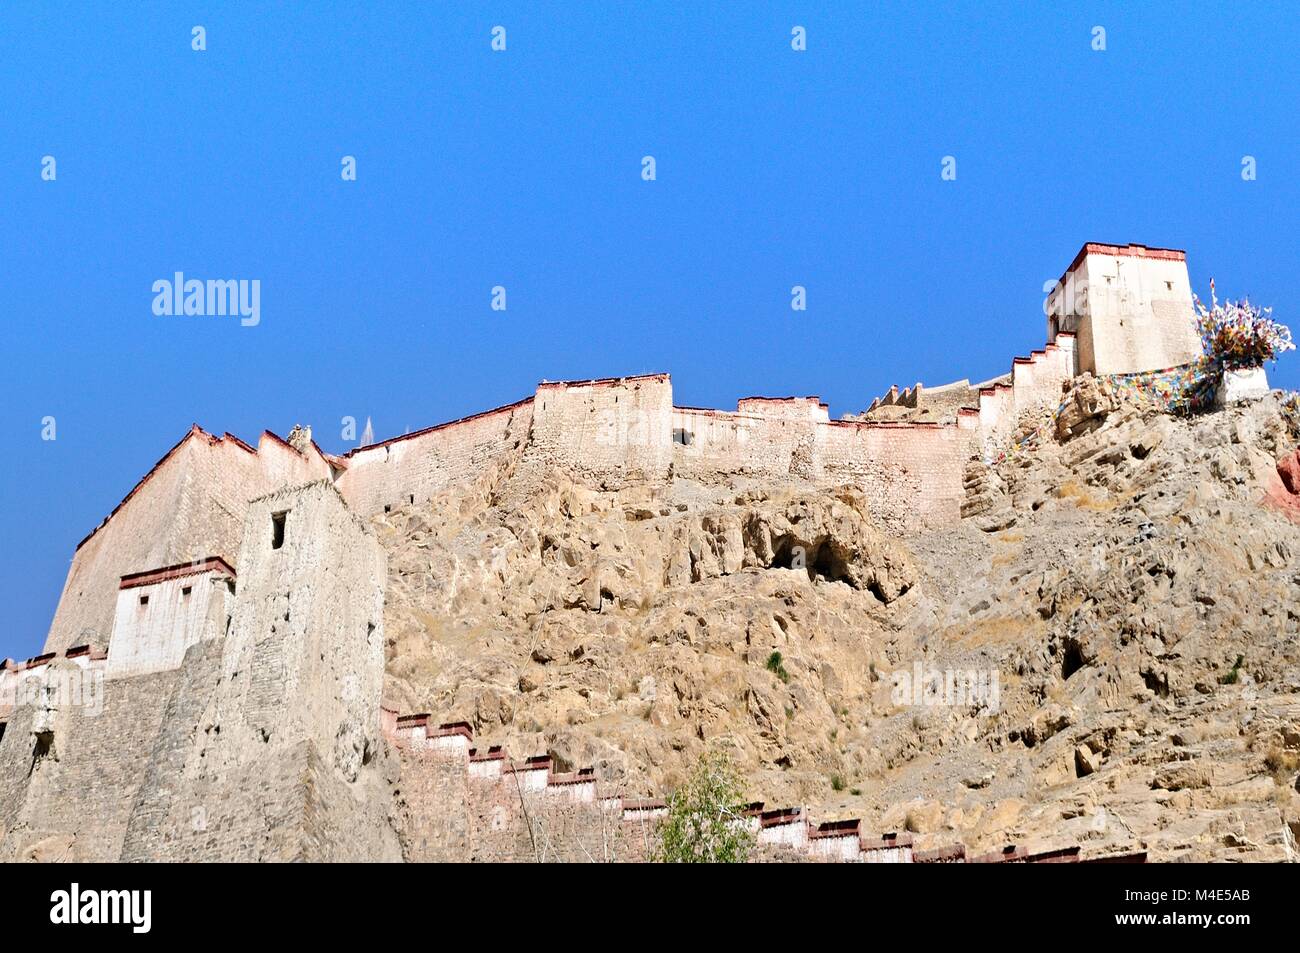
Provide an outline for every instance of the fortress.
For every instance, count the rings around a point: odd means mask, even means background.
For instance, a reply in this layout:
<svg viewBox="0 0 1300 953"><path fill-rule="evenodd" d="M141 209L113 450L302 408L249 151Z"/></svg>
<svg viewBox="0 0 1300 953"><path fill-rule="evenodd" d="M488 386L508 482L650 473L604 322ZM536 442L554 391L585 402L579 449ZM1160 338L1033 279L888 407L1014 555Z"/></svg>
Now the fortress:
<svg viewBox="0 0 1300 953"><path fill-rule="evenodd" d="M748 397L730 411L675 406L668 374L539 384L532 397L335 456L322 450L303 427L282 438L267 430L255 445L193 426L78 546L41 657L0 666L0 858L65 857L82 860L573 859L643 858L661 805L604 792L590 773L557 773L547 760L509 762L501 751L474 750L468 725L429 726L427 716L400 717L383 703L386 558L366 522L390 507L426 503L441 491L507 468L524 479L559 469L599 486L662 481L795 480L816 487L852 485L867 495L878 522L897 533L955 523L961 515L964 464L1007 443L1024 411L1058 405L1063 387L1079 374L1130 374L1188 365L1200 356L1184 253L1168 249L1086 244L1047 299L1048 342L992 381L890 390L862 413L834 421L817 397ZM799 810L768 811L755 804L749 815L762 845L816 859L963 859L965 853L915 857L907 839L863 840L855 821L812 825Z"/></svg>

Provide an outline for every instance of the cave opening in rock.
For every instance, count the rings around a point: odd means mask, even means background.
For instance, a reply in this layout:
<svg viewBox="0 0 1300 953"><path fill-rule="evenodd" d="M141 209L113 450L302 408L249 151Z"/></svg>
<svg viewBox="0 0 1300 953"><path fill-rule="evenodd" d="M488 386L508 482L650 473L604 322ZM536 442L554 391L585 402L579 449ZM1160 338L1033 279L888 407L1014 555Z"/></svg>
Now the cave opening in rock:
<svg viewBox="0 0 1300 953"><path fill-rule="evenodd" d="M1062 679L1066 680L1084 665L1084 659L1079 645L1074 642L1067 642L1064 647L1061 668Z"/></svg>
<svg viewBox="0 0 1300 953"><path fill-rule="evenodd" d="M836 552L829 540L819 541L810 548L795 543L794 537L786 536L774 541L773 557L771 563L772 568L795 569L805 569L810 580L843 581L851 583L847 564Z"/></svg>

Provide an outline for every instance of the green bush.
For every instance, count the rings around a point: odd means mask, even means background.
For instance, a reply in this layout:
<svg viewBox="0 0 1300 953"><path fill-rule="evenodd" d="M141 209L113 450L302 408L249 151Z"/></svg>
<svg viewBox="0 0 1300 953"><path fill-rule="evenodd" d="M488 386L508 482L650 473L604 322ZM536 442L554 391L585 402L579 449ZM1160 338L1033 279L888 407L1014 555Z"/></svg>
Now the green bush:
<svg viewBox="0 0 1300 953"><path fill-rule="evenodd" d="M773 651L768 658L766 664L766 668L777 676L784 683L788 683L790 677L788 672L783 665L783 657L779 651Z"/></svg>
<svg viewBox="0 0 1300 953"><path fill-rule="evenodd" d="M755 841L755 835L749 828L743 813L743 796L740 780L728 756L723 752L715 750L704 754L697 763L689 779L670 797L668 815L659 831L654 860L666 863L741 863L746 862Z"/></svg>

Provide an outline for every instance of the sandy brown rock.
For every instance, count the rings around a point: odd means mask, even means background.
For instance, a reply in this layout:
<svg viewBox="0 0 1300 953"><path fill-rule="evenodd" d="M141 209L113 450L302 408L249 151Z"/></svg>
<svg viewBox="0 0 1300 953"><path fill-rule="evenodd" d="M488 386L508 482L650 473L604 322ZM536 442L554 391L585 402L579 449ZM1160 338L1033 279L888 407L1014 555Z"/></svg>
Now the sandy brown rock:
<svg viewBox="0 0 1300 953"><path fill-rule="evenodd" d="M819 816L862 816L868 829L915 831L922 845L962 839L974 849L1078 843L1091 853L1144 848L1155 858L1278 860L1291 856L1300 815L1300 527L1260 502L1300 437L1275 399L1181 419L1126 402L1099 382L1085 377L1056 421L1026 420L1020 429L1045 438L993 465L974 460L966 472L967 518L958 527L897 540L887 535L855 490L810 495L799 486L702 485L683 480L602 490L556 472L532 483L503 470L417 510L395 510L374 521L389 556L387 697L399 708L472 721L481 743L554 754L562 765L588 764L628 793L658 794L677 783L708 744L728 747L755 799L811 806ZM997 677L997 698L959 691Z"/></svg>

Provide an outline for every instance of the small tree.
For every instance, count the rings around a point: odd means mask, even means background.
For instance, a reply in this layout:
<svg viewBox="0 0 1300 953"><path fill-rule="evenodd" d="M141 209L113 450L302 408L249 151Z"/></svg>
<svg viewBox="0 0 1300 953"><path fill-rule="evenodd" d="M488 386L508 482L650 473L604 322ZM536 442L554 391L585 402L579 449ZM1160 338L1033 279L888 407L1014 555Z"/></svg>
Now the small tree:
<svg viewBox="0 0 1300 953"><path fill-rule="evenodd" d="M654 860L667 863L741 863L746 861L755 841L754 833L747 826L742 807L743 798L740 780L728 756L723 751L713 750L701 756L688 780L669 798L669 813L659 831L659 840Z"/></svg>

